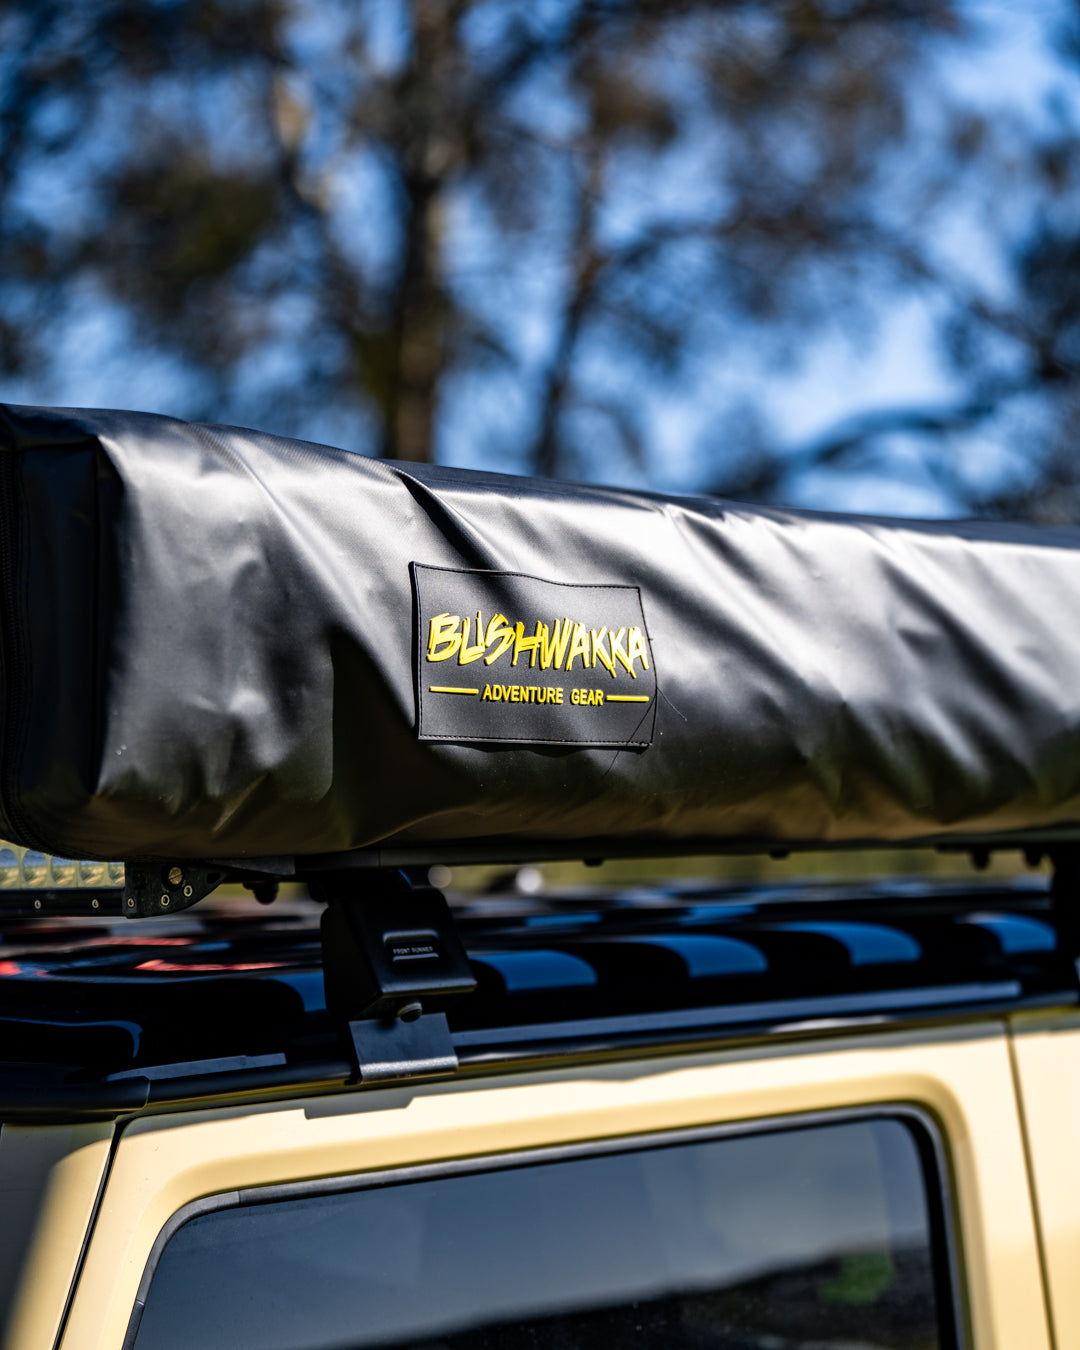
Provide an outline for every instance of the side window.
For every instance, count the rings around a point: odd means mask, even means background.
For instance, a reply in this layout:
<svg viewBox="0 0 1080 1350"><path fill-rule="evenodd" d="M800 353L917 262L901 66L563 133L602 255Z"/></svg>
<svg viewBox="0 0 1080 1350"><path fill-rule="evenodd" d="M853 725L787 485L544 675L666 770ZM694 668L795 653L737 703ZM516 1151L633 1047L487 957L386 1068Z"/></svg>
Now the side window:
<svg viewBox="0 0 1080 1350"><path fill-rule="evenodd" d="M955 1346L929 1150L920 1128L900 1118L874 1118L660 1145L411 1180L328 1194L304 1194L200 1214L177 1229L160 1254L133 1344L140 1350L359 1350L363 1347L414 1347L418 1350L625 1350L786 1350L852 1346L915 1350Z"/></svg>

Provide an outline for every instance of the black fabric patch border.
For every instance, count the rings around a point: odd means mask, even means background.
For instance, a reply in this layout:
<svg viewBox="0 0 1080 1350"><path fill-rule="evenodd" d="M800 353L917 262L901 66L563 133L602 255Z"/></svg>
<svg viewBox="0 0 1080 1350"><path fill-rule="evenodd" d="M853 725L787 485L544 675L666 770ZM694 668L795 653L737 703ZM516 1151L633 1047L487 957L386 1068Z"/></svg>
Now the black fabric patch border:
<svg viewBox="0 0 1080 1350"><path fill-rule="evenodd" d="M556 582L518 572L478 569L455 569L412 562L418 739L431 741L562 746L647 748L653 741L658 687L654 659L638 585Z"/></svg>

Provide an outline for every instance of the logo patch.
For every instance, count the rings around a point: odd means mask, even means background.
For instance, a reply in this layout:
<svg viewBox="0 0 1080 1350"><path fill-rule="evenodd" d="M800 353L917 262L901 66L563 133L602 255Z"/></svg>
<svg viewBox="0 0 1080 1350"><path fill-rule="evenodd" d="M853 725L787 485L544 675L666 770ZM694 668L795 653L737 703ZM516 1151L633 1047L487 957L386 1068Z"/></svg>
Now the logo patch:
<svg viewBox="0 0 1080 1350"><path fill-rule="evenodd" d="M556 583L516 573L441 568L412 564L415 599L419 733L420 739L514 743L646 746L651 743L655 718L656 674L638 587L626 585L583 585Z"/></svg>

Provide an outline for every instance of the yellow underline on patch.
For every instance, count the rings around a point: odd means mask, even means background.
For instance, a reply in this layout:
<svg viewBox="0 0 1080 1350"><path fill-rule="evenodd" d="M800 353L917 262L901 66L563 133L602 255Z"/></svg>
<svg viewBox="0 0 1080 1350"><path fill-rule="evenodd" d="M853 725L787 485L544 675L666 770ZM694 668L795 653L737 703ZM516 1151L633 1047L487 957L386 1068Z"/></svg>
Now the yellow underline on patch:
<svg viewBox="0 0 1080 1350"><path fill-rule="evenodd" d="M429 692L451 694L478 695L480 690L473 688L446 687L444 686L429 686Z"/></svg>
<svg viewBox="0 0 1080 1350"><path fill-rule="evenodd" d="M617 702L648 703L650 700L650 696L608 695L605 695L605 702Z"/></svg>

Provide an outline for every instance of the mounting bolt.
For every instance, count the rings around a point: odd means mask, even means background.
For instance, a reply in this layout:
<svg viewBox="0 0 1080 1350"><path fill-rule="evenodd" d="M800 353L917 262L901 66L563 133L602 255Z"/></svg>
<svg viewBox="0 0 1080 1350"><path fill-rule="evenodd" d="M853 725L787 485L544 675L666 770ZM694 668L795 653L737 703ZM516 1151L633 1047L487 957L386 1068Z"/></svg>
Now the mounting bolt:
<svg viewBox="0 0 1080 1350"><path fill-rule="evenodd" d="M98 909L100 904L99 900L95 898L91 900L91 905L94 910Z"/></svg>
<svg viewBox="0 0 1080 1350"><path fill-rule="evenodd" d="M183 880L183 873L181 867L175 866L169 870L167 879L169 884L173 886L179 886Z"/></svg>
<svg viewBox="0 0 1080 1350"><path fill-rule="evenodd" d="M136 902L134 898L128 898L126 902L127 907L131 908L135 907Z"/></svg>
<svg viewBox="0 0 1080 1350"><path fill-rule="evenodd" d="M37 910L41 910L42 906L42 903L40 899L36 899L34 902L34 908Z"/></svg>
<svg viewBox="0 0 1080 1350"><path fill-rule="evenodd" d="M404 1022L412 1022L417 1020L422 1014L422 1004L418 1001L405 1004L398 1012L398 1017Z"/></svg>
<svg viewBox="0 0 1080 1350"><path fill-rule="evenodd" d="M171 903L171 899L167 894L163 894L160 899L160 906L163 908L167 908Z"/></svg>

